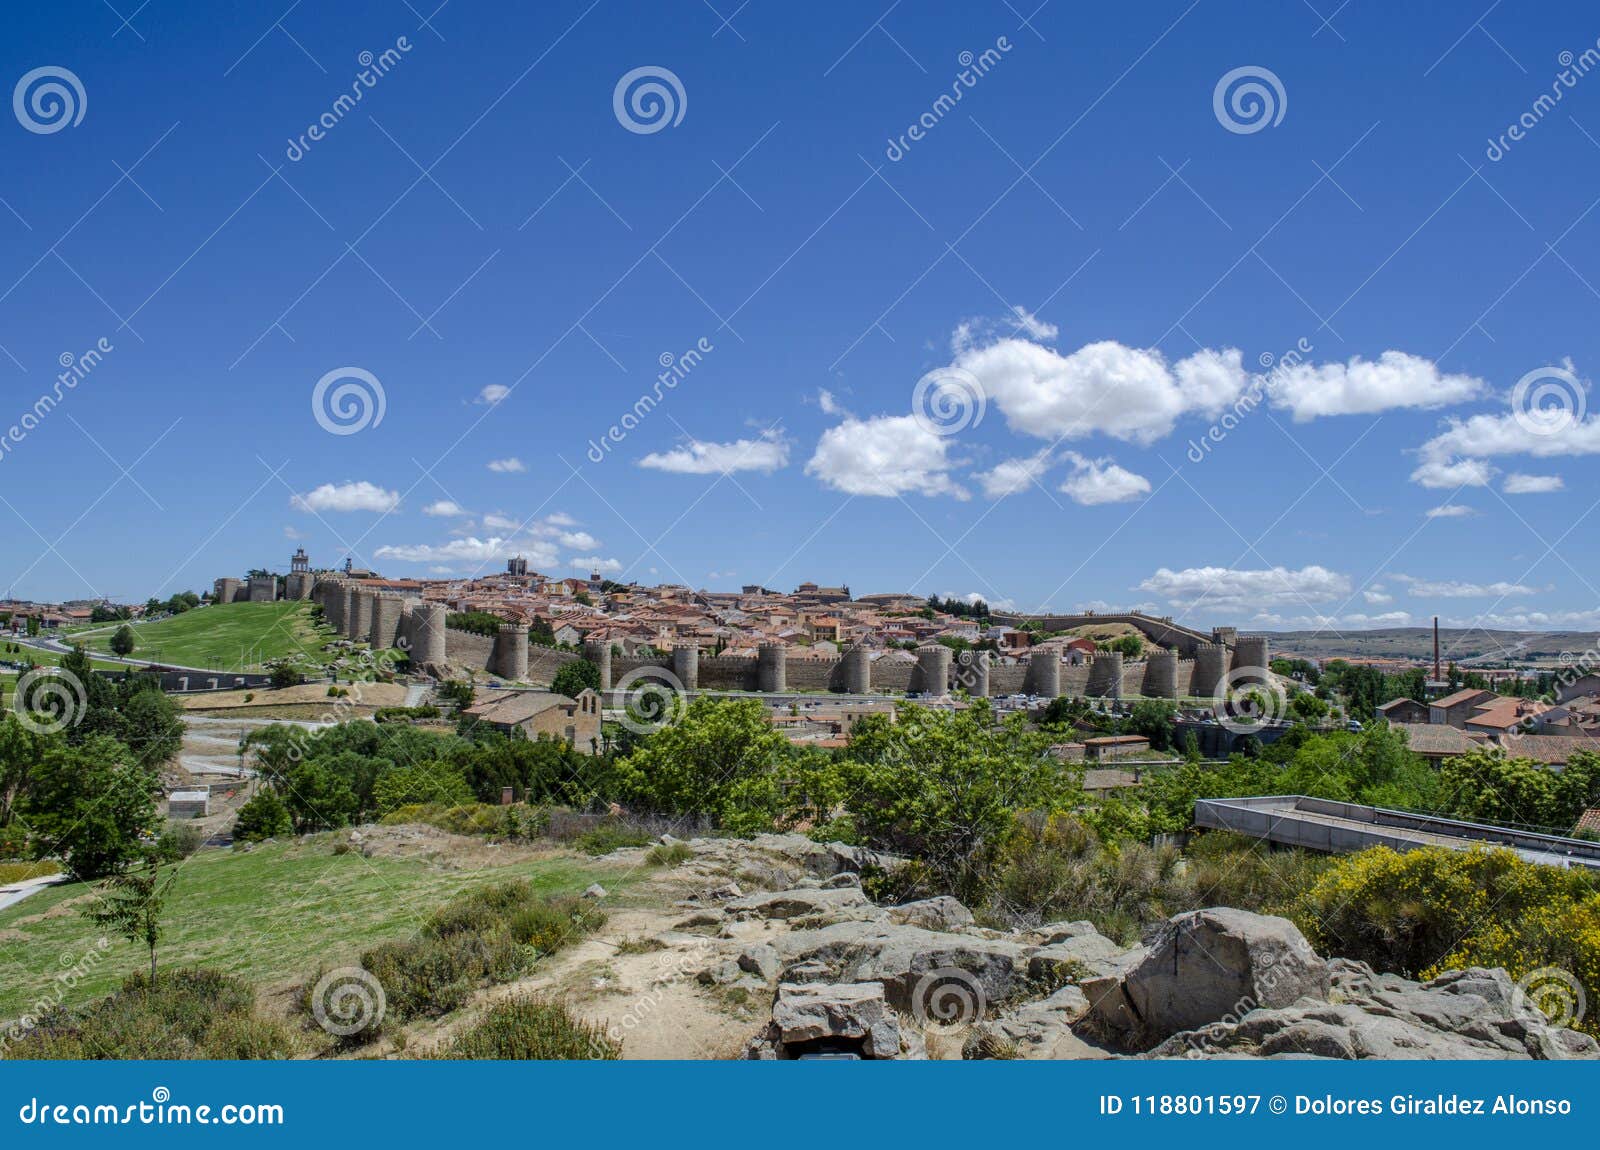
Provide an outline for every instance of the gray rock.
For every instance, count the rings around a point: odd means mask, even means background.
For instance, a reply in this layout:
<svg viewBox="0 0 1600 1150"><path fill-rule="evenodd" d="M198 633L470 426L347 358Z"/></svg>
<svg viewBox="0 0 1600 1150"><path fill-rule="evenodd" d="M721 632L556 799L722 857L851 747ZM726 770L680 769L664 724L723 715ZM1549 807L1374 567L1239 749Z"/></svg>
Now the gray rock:
<svg viewBox="0 0 1600 1150"><path fill-rule="evenodd" d="M1029 958L1028 977L1035 982L1059 982L1066 979L1074 980L1111 974L1120 968L1128 951L1092 930L1088 933L1074 934L1039 949Z"/></svg>
<svg viewBox="0 0 1600 1150"><path fill-rule="evenodd" d="M888 915L889 921L901 925L914 925L928 930L952 932L973 925L974 918L971 912L955 898L948 896L939 896L889 908Z"/></svg>
<svg viewBox="0 0 1600 1150"><path fill-rule="evenodd" d="M729 901L726 905L727 912L743 917L770 919L786 919L831 914L856 908L871 907L870 902L859 888L826 889L802 889L757 893Z"/></svg>
<svg viewBox="0 0 1600 1150"><path fill-rule="evenodd" d="M821 881L820 885L823 889L860 888L861 884L859 875L850 871L843 871L833 876Z"/></svg>
<svg viewBox="0 0 1600 1150"><path fill-rule="evenodd" d="M1058 1057L1058 1048L1072 1039L1072 1026L1089 1011L1089 1003L1081 988L1067 985L1045 999L1031 1002L974 1026L963 1045L963 1057L968 1059L989 1058L999 1056L1035 1059Z"/></svg>
<svg viewBox="0 0 1600 1150"><path fill-rule="evenodd" d="M584 890L581 897L585 899L593 899L597 900L606 898L608 893L604 887L598 883L594 883Z"/></svg>
<svg viewBox="0 0 1600 1150"><path fill-rule="evenodd" d="M762 943L749 947L739 955L736 961L737 965L742 971L755 975L768 984L776 981L782 969L781 959L776 949L768 944Z"/></svg>
<svg viewBox="0 0 1600 1150"><path fill-rule="evenodd" d="M1327 966L1293 924L1286 919L1228 908L1214 908L1177 915L1161 928L1142 959L1121 973L1120 993L1101 978L1084 983L1095 1021L1108 1035L1128 1046L1145 1049L1179 1032L1198 1029L1226 1019L1238 1018L1255 1009L1287 1007L1304 996L1325 1000L1330 980Z"/></svg>
<svg viewBox="0 0 1600 1150"><path fill-rule="evenodd" d="M840 984L784 984L779 987L769 1027L752 1045L751 1057L764 1057L757 1049L764 1046L773 1052L768 1057L793 1057L819 1045L836 1046L876 1059L896 1058L902 1053L899 1026L888 1007L882 986L870 983Z"/></svg>

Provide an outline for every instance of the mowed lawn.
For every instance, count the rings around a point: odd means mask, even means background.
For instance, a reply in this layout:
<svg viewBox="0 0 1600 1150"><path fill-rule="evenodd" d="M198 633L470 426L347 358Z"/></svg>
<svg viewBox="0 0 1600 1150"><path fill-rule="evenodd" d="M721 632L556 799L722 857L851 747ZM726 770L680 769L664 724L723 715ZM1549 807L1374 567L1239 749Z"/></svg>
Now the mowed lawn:
<svg viewBox="0 0 1600 1150"><path fill-rule="evenodd" d="M311 605L301 600L269 603L231 603L198 608L173 617L132 627L137 643L131 658L185 666L238 671L258 668L267 660L299 655L309 661L320 662L328 633L319 631L311 622ZM108 652L115 627L89 634L86 641L91 652Z"/></svg>
<svg viewBox="0 0 1600 1150"><path fill-rule="evenodd" d="M383 940L409 936L429 912L464 889L514 878L527 878L542 894L575 894L598 880L614 893L621 884L615 871L579 858L560 856L473 869L450 870L419 861L362 856L357 850L335 855L326 837L306 843L264 845L244 854L222 849L201 851L182 865L168 899L159 962L170 965L200 965L238 975L263 990L311 977L320 967L354 963L363 950ZM107 994L148 961L146 951L114 936L103 950L98 941L109 936L80 912L98 898L88 884L76 883L47 888L0 913L0 1020L16 1018L41 1001L78 1005Z"/></svg>

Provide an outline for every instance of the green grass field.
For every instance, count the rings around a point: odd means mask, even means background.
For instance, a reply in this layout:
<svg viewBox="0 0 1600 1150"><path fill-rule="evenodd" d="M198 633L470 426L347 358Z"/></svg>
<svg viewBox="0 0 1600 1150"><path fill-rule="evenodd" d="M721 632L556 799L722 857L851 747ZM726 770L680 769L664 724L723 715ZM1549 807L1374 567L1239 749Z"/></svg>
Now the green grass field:
<svg viewBox="0 0 1600 1150"><path fill-rule="evenodd" d="M470 870L444 870L418 861L363 857L356 851L335 855L327 838L303 844L271 844L246 853L205 850L183 864L167 901L165 937L157 955L164 965L201 965L237 975L264 989L316 974L318 967L354 962L361 951L382 940L409 936L424 916L460 891L486 883L526 877L543 894L575 894L599 878L613 891L619 886L615 873L577 858L555 858ZM42 999L77 1005L105 995L147 960L142 950L117 937L99 950L104 931L82 916L79 908L96 897L87 885L78 883L49 888L0 913L0 1019L15 1018ZM69 990L63 976L71 970L78 976Z"/></svg>
<svg viewBox="0 0 1600 1150"><path fill-rule="evenodd" d="M237 603L207 606L149 624L133 626L137 643L132 658L176 665L238 671L256 669L268 660L298 655L307 662L322 662L322 647L332 633L318 630L311 622L311 606L308 602L284 601L272 603ZM115 626L85 634L84 640L92 652L108 652Z"/></svg>

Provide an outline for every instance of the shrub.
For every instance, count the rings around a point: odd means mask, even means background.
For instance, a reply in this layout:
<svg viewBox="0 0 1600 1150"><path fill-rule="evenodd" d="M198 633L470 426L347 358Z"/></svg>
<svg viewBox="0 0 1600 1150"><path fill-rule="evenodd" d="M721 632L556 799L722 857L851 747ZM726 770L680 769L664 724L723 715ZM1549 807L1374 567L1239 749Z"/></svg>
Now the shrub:
<svg viewBox="0 0 1600 1150"><path fill-rule="evenodd" d="M1507 849L1460 851L1426 847L1401 854L1386 848L1376 848L1337 860L1298 901L1293 915L1309 939L1321 949L1415 978L1475 962L1504 966L1516 977L1543 967L1562 967L1580 978L1590 996L1600 994L1600 896L1589 874L1526 862Z"/></svg>
<svg viewBox="0 0 1600 1150"><path fill-rule="evenodd" d="M191 822L180 822L168 821L158 840L157 851L161 857L170 861L176 861L194 854L204 843L207 836L200 828Z"/></svg>
<svg viewBox="0 0 1600 1150"><path fill-rule="evenodd" d="M653 866L675 866L684 862L693 857L693 851L685 842L675 841L670 844L658 844L651 849L646 856L646 864Z"/></svg>
<svg viewBox="0 0 1600 1150"><path fill-rule="evenodd" d="M279 1022L256 1015L253 990L243 981L217 971L195 968L164 969L153 982L144 971L130 976L117 992L79 1011L56 1008L44 1014L36 1028L3 1049L3 1056L15 1059L263 1059L292 1057L294 1049L293 1037Z"/></svg>
<svg viewBox="0 0 1600 1150"><path fill-rule="evenodd" d="M496 1004L475 1024L456 1038L439 1056L446 1059L539 1060L615 1059L621 1054L621 1044L606 1036L603 1030L575 1019L561 1003L527 997L518 997Z"/></svg>
<svg viewBox="0 0 1600 1150"><path fill-rule="evenodd" d="M510 981L525 972L540 957L551 954L605 923L604 913L574 897L540 898L525 880L487 886L462 894L432 913L416 937L380 944L361 955L361 965L383 984L389 1008L396 1018L435 1017L461 1007L480 986Z"/></svg>
<svg viewBox="0 0 1600 1150"><path fill-rule="evenodd" d="M595 856L606 854L618 849L645 846L651 843L656 836L642 828L630 826L619 820L602 823L581 835L574 841L578 849Z"/></svg>

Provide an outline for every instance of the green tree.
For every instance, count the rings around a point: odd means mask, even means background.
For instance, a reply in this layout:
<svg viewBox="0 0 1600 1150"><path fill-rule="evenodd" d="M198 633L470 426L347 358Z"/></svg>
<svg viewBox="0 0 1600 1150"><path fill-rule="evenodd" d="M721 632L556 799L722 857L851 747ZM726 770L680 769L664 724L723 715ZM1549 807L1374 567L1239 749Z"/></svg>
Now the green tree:
<svg viewBox="0 0 1600 1150"><path fill-rule="evenodd" d="M1123 724L1125 732L1144 736L1150 739L1152 748L1156 750L1166 750L1172 747L1175 735L1176 706L1171 701L1162 699L1144 699L1134 704L1132 711Z"/></svg>
<svg viewBox="0 0 1600 1150"><path fill-rule="evenodd" d="M659 812L708 815L729 830L769 830L781 810L780 769L790 756L787 740L767 723L765 706L757 699L717 699L701 697L689 705L680 721L651 733L617 768L624 791L642 804Z"/></svg>
<svg viewBox="0 0 1600 1150"><path fill-rule="evenodd" d="M552 680L551 689L554 693L574 697L585 689L599 690L601 682L600 667L587 659L579 659L564 664L558 669Z"/></svg>
<svg viewBox="0 0 1600 1150"><path fill-rule="evenodd" d="M982 699L964 711L942 711L901 703L892 722L882 714L869 716L854 725L845 757L836 766L849 814L870 845L915 857L946 878L959 893L972 895L981 883L982 872L1019 810L1049 813L1066 809L1082 798L1078 774L1047 754L1048 737L1032 730L1020 715L997 723L987 702Z"/></svg>
<svg viewBox="0 0 1600 1150"><path fill-rule="evenodd" d="M297 669L288 663L281 663L271 671L270 682L271 686L276 689L283 689L299 685L303 681L303 677Z"/></svg>
<svg viewBox="0 0 1600 1150"><path fill-rule="evenodd" d="M466 779L458 769L448 762L435 761L393 767L379 775L374 785L373 797L378 814L387 814L402 806L413 804L439 804L447 806L459 806L473 801L474 794Z"/></svg>
<svg viewBox="0 0 1600 1150"><path fill-rule="evenodd" d="M166 896L176 877L176 870L163 874L160 858L153 852L147 855L142 866L112 875L98 892L99 904L86 907L85 916L98 925L113 930L135 944L142 944L148 947L152 985L156 977L158 944L163 932L162 914Z"/></svg>
<svg viewBox="0 0 1600 1150"><path fill-rule="evenodd" d="M273 787L263 787L239 809L233 830L233 839L238 842L255 842L287 835L292 832L291 818L288 808Z"/></svg>
<svg viewBox="0 0 1600 1150"><path fill-rule="evenodd" d="M116 631L109 642L110 649L116 655L126 658L135 650L137 643L133 630L127 624L123 624Z"/></svg>
<svg viewBox="0 0 1600 1150"><path fill-rule="evenodd" d="M27 792L18 807L34 835L34 851L39 857L60 856L71 873L83 880L120 872L139 856L141 840L152 834L159 822L156 797L160 793L159 776L115 739L100 735L76 745L58 737L45 740L42 754L31 772Z"/></svg>

